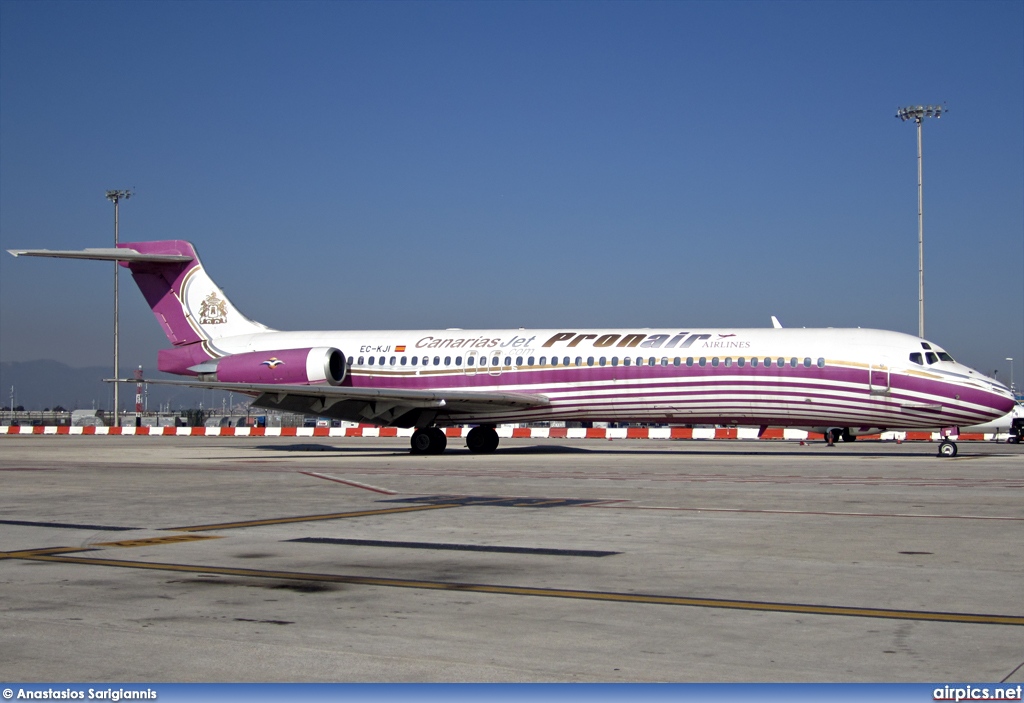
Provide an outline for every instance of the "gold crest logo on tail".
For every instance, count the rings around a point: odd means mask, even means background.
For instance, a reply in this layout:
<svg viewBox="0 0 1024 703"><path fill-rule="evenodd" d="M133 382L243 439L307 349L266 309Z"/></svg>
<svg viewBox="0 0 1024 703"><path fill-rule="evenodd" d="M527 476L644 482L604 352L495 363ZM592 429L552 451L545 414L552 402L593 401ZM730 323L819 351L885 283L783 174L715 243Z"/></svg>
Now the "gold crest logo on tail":
<svg viewBox="0 0 1024 703"><path fill-rule="evenodd" d="M200 324L205 325L223 324L227 322L227 314L226 301L220 298L213 292L202 301L199 312L200 320Z"/></svg>

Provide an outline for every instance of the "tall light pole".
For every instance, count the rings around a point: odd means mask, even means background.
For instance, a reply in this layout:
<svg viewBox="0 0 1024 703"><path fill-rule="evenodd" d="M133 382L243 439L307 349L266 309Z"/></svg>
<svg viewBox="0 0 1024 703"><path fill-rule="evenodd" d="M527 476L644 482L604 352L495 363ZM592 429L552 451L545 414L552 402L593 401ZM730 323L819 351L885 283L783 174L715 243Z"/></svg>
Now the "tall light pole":
<svg viewBox="0 0 1024 703"><path fill-rule="evenodd" d="M115 261L114 266L114 390L114 426L120 426L119 409L119 353L119 297L118 286L120 263ZM119 201L129 199L133 194L131 190L108 190L105 197L114 203L114 245L116 249L119 241Z"/></svg>
<svg viewBox="0 0 1024 703"><path fill-rule="evenodd" d="M1006 360L1010 362L1011 366L1011 374L1010 389L1012 394L1016 397L1016 393L1014 385L1014 367L1013 363L1014 361L1012 357L1007 357Z"/></svg>
<svg viewBox="0 0 1024 703"><path fill-rule="evenodd" d="M919 267L919 337L924 338L924 277L923 254L923 192L922 177L923 173L922 164L922 123L924 117L938 117L949 110L945 105L937 106L928 106L911 106L898 109L896 116L903 121L915 120L917 127L918 165L918 211L919 229L918 233Z"/></svg>

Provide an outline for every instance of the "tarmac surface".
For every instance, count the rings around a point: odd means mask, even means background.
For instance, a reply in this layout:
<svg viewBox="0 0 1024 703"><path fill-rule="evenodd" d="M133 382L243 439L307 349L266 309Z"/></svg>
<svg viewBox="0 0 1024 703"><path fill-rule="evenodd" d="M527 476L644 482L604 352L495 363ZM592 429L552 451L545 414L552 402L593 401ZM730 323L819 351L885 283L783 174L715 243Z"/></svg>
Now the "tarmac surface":
<svg viewBox="0 0 1024 703"><path fill-rule="evenodd" d="M860 442L828 447L822 442L506 440L493 455L471 455L454 439L442 456L410 456L407 439L15 436L0 436L0 679L11 681L151 682L290 681L361 682L871 681L1024 682L1024 450L1018 445L963 441L955 459L937 458L935 444Z"/></svg>

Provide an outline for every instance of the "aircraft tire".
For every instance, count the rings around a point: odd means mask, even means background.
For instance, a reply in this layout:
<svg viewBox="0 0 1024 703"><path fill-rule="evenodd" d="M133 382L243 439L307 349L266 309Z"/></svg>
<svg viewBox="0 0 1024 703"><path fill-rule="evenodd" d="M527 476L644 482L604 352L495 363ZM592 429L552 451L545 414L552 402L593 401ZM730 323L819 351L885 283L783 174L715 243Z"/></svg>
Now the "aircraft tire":
<svg viewBox="0 0 1024 703"><path fill-rule="evenodd" d="M439 454L443 453L447 445L447 437L444 431L437 427L429 427L426 431L432 437L431 445L427 453L432 454Z"/></svg>
<svg viewBox="0 0 1024 703"><path fill-rule="evenodd" d="M499 439L496 431L493 427L487 426L479 426L470 430L466 438L467 447L471 453L491 453L495 451L499 443Z"/></svg>
<svg viewBox="0 0 1024 703"><path fill-rule="evenodd" d="M430 435L429 430L417 429L413 434L410 441L411 454L427 454L430 450L433 443L433 439Z"/></svg>
<svg viewBox="0 0 1024 703"><path fill-rule="evenodd" d="M946 440L941 442L938 449L939 456L948 457L955 457L957 454L957 445L951 441Z"/></svg>
<svg viewBox="0 0 1024 703"><path fill-rule="evenodd" d="M852 442L856 440L857 436L852 434L848 428L843 428L841 435L842 440L845 442Z"/></svg>

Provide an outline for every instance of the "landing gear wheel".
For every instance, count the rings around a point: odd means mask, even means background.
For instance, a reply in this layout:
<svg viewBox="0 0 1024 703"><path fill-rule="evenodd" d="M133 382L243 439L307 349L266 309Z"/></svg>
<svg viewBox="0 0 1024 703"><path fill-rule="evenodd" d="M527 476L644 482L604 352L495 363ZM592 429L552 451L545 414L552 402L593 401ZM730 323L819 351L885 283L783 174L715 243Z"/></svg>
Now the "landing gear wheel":
<svg viewBox="0 0 1024 703"><path fill-rule="evenodd" d="M439 454L443 452L446 447L447 442L447 438L444 432L436 427L415 430L411 438L411 454Z"/></svg>
<svg viewBox="0 0 1024 703"><path fill-rule="evenodd" d="M841 433L841 437L844 442L852 442L856 440L857 436L850 432L849 428L844 428Z"/></svg>
<svg viewBox="0 0 1024 703"><path fill-rule="evenodd" d="M950 457L955 457L957 454L957 444L949 440L945 440L940 443L938 450L939 456Z"/></svg>
<svg viewBox="0 0 1024 703"><path fill-rule="evenodd" d="M447 445L447 437L445 431L437 427L431 427L426 431L432 435L432 439L431 450L427 453L434 454L439 454L443 453Z"/></svg>
<svg viewBox="0 0 1024 703"><path fill-rule="evenodd" d="M467 435L466 440L467 447L471 453L491 453L495 451L499 443L499 438L496 431L493 426L482 425L471 429Z"/></svg>
<svg viewBox="0 0 1024 703"><path fill-rule="evenodd" d="M834 446L835 443L839 442L843 431L839 428L836 428L829 430L830 436L826 438L829 446Z"/></svg>

